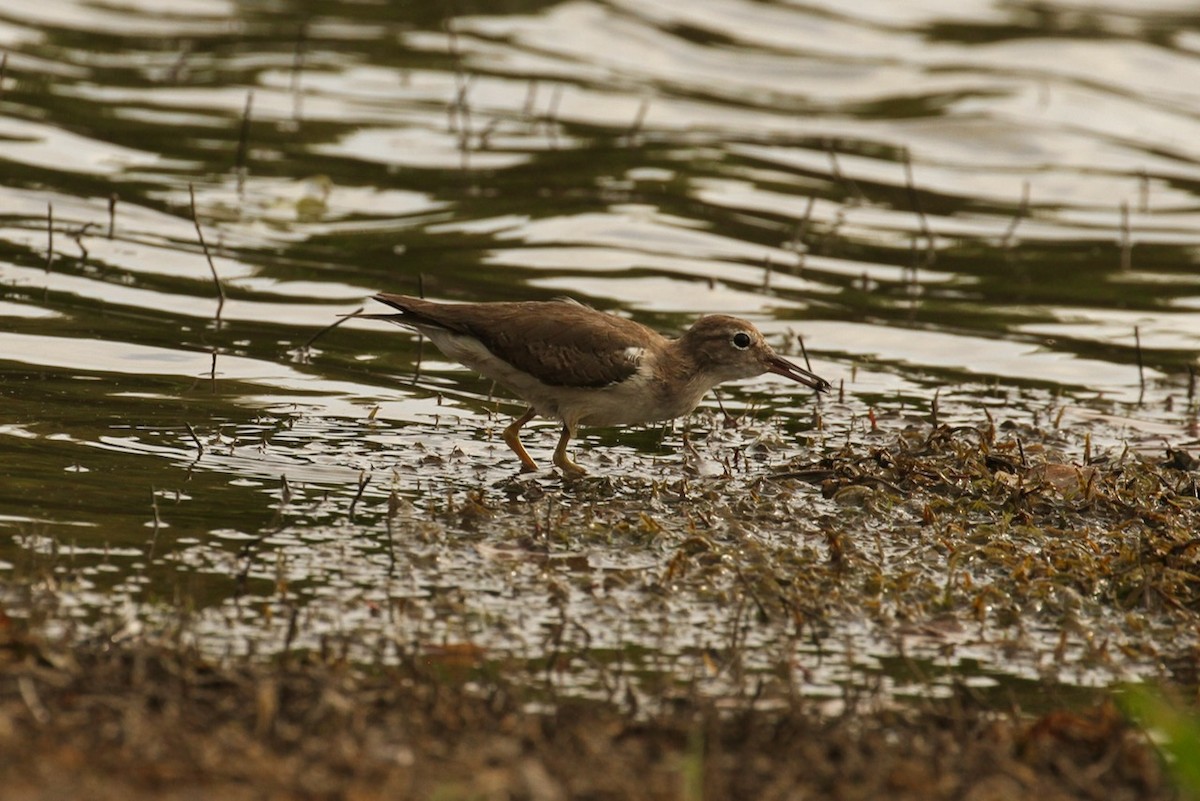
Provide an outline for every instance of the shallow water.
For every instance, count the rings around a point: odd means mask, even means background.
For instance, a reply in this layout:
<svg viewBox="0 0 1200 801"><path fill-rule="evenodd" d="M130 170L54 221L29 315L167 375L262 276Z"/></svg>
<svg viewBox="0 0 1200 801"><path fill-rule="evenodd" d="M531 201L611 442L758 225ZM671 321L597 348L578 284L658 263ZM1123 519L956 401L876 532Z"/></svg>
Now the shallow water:
<svg viewBox="0 0 1200 801"><path fill-rule="evenodd" d="M703 416L689 425L701 444L695 459L681 454L683 429L585 432L576 453L629 508L664 481L720 476L723 458L769 438L764 464L781 464L858 431L869 409L898 427L927 414L937 392L944 419L1067 417L1105 446L1186 447L1196 441L1187 375L1199 343L1200 19L1188 3L793 3L734 0L472 4L420 4L175 2L51 0L0 9L0 282L0 386L6 412L0 428L0 521L11 611L95 624L98 618L154 627L188 609L188 632L216 652L316 646L326 637L404 636L536 661L563 644L649 673L713 646L730 609L697 596L652 603L640 589L661 572L688 525L675 509L645 511L667 521L661 543L630 520L604 520L595 539L557 541L532 560L521 537L546 538L556 514L584 515L589 504L549 477L512 484L515 463L496 435L517 406L407 333L357 319L306 342L379 289L474 301L569 295L669 331L714 310L748 316L791 354L800 333L814 369L845 391L815 412L808 396L766 377L720 391L728 411L752 410L756 428L725 431ZM817 694L869 676L898 652L875 632L847 630L818 648L765 634L753 651L763 667L792 647ZM986 647L977 662L1000 677L1037 677L1039 669ZM227 299L221 305L192 218L190 192ZM554 426L532 426L529 447L545 462ZM476 492L488 525L455 516ZM1112 680L1080 668L1055 677L1088 685ZM752 536L788 538L786 520ZM584 636L562 620L592 620ZM977 664L964 649L949 668ZM821 509L815 491L796 508ZM391 497L394 541L384 532ZM745 467L732 492L754 480Z"/></svg>

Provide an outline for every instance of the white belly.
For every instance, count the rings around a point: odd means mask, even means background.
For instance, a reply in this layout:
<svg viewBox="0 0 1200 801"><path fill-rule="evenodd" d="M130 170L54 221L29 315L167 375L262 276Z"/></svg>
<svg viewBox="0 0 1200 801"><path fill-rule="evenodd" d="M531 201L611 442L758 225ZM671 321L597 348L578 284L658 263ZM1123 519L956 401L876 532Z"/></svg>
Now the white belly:
<svg viewBox="0 0 1200 801"><path fill-rule="evenodd" d="M572 428L582 425L607 426L630 425L671 419L688 413L694 409L709 388L705 386L683 385L668 393L656 377L652 362L646 358L639 363L637 372L625 381L601 388L579 388L547 385L499 359L473 338L441 331L426 331L427 335L444 354L509 388L534 408L541 415L562 420Z"/></svg>

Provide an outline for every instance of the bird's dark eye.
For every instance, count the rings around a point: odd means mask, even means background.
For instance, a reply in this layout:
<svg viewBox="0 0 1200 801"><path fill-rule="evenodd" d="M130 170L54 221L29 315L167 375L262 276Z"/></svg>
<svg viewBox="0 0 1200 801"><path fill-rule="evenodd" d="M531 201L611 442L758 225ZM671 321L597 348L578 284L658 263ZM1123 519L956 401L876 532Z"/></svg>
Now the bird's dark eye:
<svg viewBox="0 0 1200 801"><path fill-rule="evenodd" d="M733 336L731 341L733 346L741 350L747 349L751 344L752 340L749 334L743 331L737 333Z"/></svg>

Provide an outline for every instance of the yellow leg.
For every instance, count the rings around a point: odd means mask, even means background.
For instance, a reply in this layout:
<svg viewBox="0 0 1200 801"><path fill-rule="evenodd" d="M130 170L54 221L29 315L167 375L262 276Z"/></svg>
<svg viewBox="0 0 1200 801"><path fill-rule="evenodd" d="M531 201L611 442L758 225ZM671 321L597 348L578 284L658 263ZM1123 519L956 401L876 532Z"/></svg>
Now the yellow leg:
<svg viewBox="0 0 1200 801"><path fill-rule="evenodd" d="M522 464L522 472L535 472L539 469L536 463L530 456L519 439L519 432L522 426L536 416L536 411L531 407L504 430L503 437L507 445L515 452Z"/></svg>
<svg viewBox="0 0 1200 801"><path fill-rule="evenodd" d="M585 475L587 471L571 460L566 451L568 443L575 432L569 424L564 424L561 435L553 455L553 463L562 470L565 476L574 477Z"/></svg>

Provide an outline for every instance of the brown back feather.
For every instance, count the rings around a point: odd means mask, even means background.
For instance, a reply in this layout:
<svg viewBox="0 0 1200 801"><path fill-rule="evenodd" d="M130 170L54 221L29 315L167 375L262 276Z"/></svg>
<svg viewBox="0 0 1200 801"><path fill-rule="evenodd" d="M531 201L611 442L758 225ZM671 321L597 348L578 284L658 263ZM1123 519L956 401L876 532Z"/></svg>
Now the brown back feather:
<svg viewBox="0 0 1200 801"><path fill-rule="evenodd" d="M635 373L637 368L627 349L643 347L649 339L661 339L660 335L641 324L568 301L543 301L464 304L444 304L401 295L381 294L374 298L401 311L386 318L417 328L434 328L475 337L494 355L548 385L587 388L599 388L623 381Z"/></svg>

